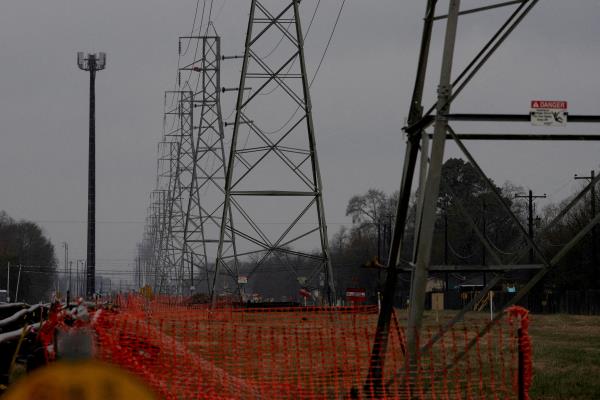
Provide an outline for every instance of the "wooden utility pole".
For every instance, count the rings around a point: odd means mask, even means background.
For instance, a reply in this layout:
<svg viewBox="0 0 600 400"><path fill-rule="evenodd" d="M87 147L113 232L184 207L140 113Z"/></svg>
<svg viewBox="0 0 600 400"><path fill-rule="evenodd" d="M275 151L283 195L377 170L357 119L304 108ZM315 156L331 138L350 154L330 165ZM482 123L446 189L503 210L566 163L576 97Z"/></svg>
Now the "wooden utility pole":
<svg viewBox="0 0 600 400"><path fill-rule="evenodd" d="M530 189L528 195L515 195L515 198L528 198L528 234L529 238L533 240L534 236L534 232L533 223L534 218L533 203L534 199L542 198L546 198L547 196L546 194L542 195L533 195L533 193ZM534 257L534 252L533 248L530 248L529 253L529 264L533 264L535 256Z"/></svg>
<svg viewBox="0 0 600 400"><path fill-rule="evenodd" d="M590 246L591 254L592 267L594 274L594 284L598 284L598 275L599 277L598 269L599 265L598 261L597 244L597 229L595 225L591 231L591 248ZM593 184L590 190L590 196L591 220L596 216L596 199L595 184ZM595 178L595 171L591 170L590 176L579 176L575 173L574 178L576 180L588 180L593 183Z"/></svg>

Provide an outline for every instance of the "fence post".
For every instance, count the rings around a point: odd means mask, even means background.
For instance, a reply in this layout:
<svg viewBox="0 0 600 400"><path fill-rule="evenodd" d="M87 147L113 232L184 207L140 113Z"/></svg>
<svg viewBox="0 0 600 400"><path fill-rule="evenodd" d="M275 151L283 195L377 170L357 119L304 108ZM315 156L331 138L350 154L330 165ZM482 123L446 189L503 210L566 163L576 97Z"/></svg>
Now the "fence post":
<svg viewBox="0 0 600 400"><path fill-rule="evenodd" d="M524 354L524 349L522 348L523 338L523 329L519 327L518 331L518 400L525 400L527 399L525 387L525 377Z"/></svg>

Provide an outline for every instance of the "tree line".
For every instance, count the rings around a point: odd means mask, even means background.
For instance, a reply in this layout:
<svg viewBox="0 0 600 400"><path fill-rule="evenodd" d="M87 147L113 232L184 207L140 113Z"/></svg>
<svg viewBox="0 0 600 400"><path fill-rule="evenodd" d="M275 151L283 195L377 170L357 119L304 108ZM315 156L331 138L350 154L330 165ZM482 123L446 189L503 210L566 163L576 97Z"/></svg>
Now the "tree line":
<svg viewBox="0 0 600 400"><path fill-rule="evenodd" d="M9 297L13 301L18 293L17 300L32 303L48 300L54 288L57 261L53 244L44 234L40 226L33 222L24 220L16 221L5 212L0 210L0 289L5 290L10 279L10 290Z"/></svg>
<svg viewBox="0 0 600 400"><path fill-rule="evenodd" d="M450 158L443 164L439 199L437 203L437 215L431 261L432 265L485 265L496 264L477 236L474 225L484 234L503 264L519 264L540 263L536 256L531 260L524 234L493 192L497 192L522 226L528 231L529 208L528 199L520 196L526 194L525 189L506 181L501 187L492 182L493 189L482 179L470 163L458 158ZM348 227L343 226L330 239L331 256L339 287L365 287L372 293L381 288L385 273L382 268L387 262L398 198L398 193L387 194L379 189L369 189L366 193L355 195L348 202L345 214L352 217L352 225ZM595 247L590 233L536 286L538 291L549 293L570 290L595 289L600 288L597 241ZM558 204L550 204L543 208L535 207L533 215L533 234L545 257L551 258L592 219L589 194L557 223L549 227L550 222L578 192ZM400 257L407 263L412 261L416 213L416 201L419 194L415 193L412 199ZM462 282L481 282L481 274L447 274L439 273L439 277L452 289ZM525 281L531 272L516 272L508 277L516 283ZM401 275L400 290L408 291L410 274Z"/></svg>

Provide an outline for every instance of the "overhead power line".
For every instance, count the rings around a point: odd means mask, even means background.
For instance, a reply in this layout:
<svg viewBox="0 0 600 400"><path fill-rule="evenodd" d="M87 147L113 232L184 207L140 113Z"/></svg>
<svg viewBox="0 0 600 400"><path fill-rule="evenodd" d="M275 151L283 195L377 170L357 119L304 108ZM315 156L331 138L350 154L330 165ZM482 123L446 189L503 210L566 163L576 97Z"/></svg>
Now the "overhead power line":
<svg viewBox="0 0 600 400"><path fill-rule="evenodd" d="M309 87L311 87L316 79L330 47L342 13L346 0L342 0L342 2L339 9L331 32L329 36L328 40L314 74L309 83ZM263 133L272 135L280 132L287 127L296 115L300 109L299 105L289 118L282 126L277 129L273 131L263 131Z"/></svg>

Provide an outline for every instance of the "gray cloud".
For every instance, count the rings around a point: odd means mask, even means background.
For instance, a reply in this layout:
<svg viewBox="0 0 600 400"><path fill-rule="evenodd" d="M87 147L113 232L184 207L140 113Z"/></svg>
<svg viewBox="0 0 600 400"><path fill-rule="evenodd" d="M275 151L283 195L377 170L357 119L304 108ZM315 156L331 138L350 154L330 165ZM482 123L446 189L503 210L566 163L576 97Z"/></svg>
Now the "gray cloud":
<svg viewBox="0 0 600 400"><path fill-rule="evenodd" d="M135 244L141 237L148 198L155 182L156 144L161 134L163 91L173 87L177 57L177 36L190 33L195 1L129 0L125 1L5 0L0 15L0 132L0 184L2 188L0 207L16 218L38 219L55 244L68 241L73 259L85 257L85 232L87 177L87 77L74 63L77 50L108 52L108 68L97 75L98 265L123 268L133 261ZM348 197L374 187L397 191L403 159L404 139L401 130L412 90L424 5L422 1L348 0L333 44L312 91L318 145L325 190L326 213L332 234L341 222L349 222L343 214ZM546 0L538 6L457 101L454 111L526 113L532 97L568 99L572 114L598 114L600 81L595 78L599 55L597 18L600 12L598 2ZM583 173L598 166L600 144L510 144L487 143L470 146L484 167L497 182L510 181L551 195L554 202L568 194L573 173ZM506 10L461 18L456 60L456 72L501 23ZM215 23L223 39L223 53L241 54L249 1L215 0L214 12L221 10ZM314 72L337 12L339 1L323 1L306 44L309 71ZM436 27L426 99L430 103L434 100L443 29ZM223 66L223 85L237 86L240 63L230 61ZM535 131L528 123L515 126L459 126L463 129ZM304 0L302 6L306 22L311 15L315 0ZM592 131L595 127L569 125L563 132ZM224 96L224 113L232 110L233 95ZM477 6L479 2L463 1L463 7ZM448 145L449 155L457 155L456 149ZM445 1L440 2L440 12L445 11Z"/></svg>

